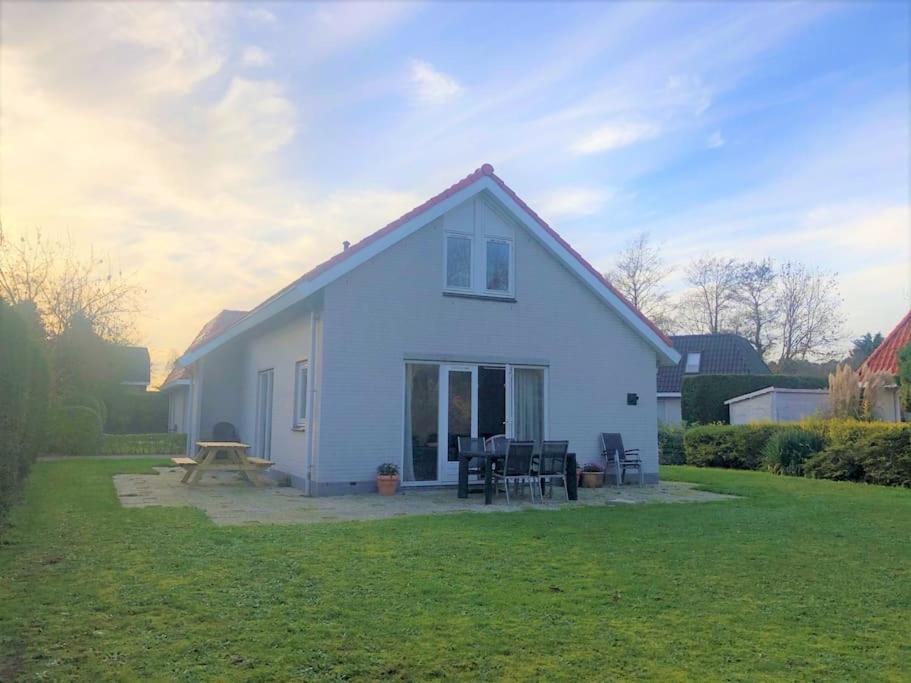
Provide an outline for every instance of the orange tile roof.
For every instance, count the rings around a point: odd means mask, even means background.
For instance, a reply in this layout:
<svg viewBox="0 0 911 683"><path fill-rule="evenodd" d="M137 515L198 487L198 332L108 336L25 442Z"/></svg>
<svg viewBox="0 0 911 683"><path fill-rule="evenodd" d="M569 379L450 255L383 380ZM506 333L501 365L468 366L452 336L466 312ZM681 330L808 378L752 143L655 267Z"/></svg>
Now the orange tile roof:
<svg viewBox="0 0 911 683"><path fill-rule="evenodd" d="M911 342L911 309L909 311L883 341L864 362L859 368L859 372L862 377L879 372L884 372L896 376L898 372L897 351Z"/></svg>

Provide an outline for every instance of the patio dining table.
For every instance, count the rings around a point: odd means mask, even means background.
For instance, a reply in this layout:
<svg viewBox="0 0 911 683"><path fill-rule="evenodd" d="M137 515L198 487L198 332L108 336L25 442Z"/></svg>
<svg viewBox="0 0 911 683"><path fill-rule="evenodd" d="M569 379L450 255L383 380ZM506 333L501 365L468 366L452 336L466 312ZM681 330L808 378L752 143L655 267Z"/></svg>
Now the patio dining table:
<svg viewBox="0 0 911 683"><path fill-rule="evenodd" d="M505 453L490 453L486 451L464 451L459 454L458 498L467 498L469 494L469 462L473 459L481 459L484 463L484 489L485 505L492 505L494 492L493 477L494 462L505 460ZM568 498L574 501L578 499L577 461L575 453L567 453L566 462L566 483ZM543 492L544 484L542 479L541 486Z"/></svg>

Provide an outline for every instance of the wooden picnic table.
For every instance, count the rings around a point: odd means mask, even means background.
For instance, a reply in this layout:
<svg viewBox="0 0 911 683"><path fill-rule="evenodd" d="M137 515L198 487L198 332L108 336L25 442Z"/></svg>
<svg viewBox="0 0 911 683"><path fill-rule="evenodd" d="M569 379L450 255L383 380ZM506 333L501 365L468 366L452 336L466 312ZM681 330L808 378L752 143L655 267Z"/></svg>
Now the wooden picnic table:
<svg viewBox="0 0 911 683"><path fill-rule="evenodd" d="M247 482L255 486L260 486L262 482L258 476L258 472L272 466L272 462L264 459L251 457L246 453L251 446L238 442L201 441L196 443L197 451L195 458L172 458L171 461L186 471L180 482L193 485L198 483L203 474L207 472L234 471L241 473Z"/></svg>

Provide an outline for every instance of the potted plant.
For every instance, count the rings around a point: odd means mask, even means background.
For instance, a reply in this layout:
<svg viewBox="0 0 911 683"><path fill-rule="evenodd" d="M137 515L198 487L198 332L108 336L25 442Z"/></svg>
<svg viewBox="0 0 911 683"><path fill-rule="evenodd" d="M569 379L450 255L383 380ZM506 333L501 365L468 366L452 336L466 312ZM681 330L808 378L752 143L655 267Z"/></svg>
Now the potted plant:
<svg viewBox="0 0 911 683"><path fill-rule="evenodd" d="M604 467L597 463L591 462L585 464L582 469L582 486L585 488L599 488L603 486L604 480Z"/></svg>
<svg viewBox="0 0 911 683"><path fill-rule="evenodd" d="M395 495L399 480L398 471L398 466L393 463L382 463L377 470L377 487L380 495L388 496Z"/></svg>

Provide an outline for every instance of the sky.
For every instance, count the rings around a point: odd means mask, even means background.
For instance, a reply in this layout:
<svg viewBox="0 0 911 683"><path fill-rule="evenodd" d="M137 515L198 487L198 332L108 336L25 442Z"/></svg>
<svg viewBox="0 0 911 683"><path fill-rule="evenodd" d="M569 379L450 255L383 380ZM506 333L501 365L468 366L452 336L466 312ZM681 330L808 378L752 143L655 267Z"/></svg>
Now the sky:
<svg viewBox="0 0 911 683"><path fill-rule="evenodd" d="M108 256L147 290L137 341L150 347L158 378L169 355L183 351L202 325L222 308L248 309L341 248L342 240L358 241L486 162L595 266L607 271L625 243L644 231L663 249L672 290L684 287L682 266L699 255L792 259L837 273L846 316L845 341L866 331L890 331L911 304L911 167L908 3L436 3L112 3L5 2L0 6L0 220L9 235L37 228Z"/></svg>

